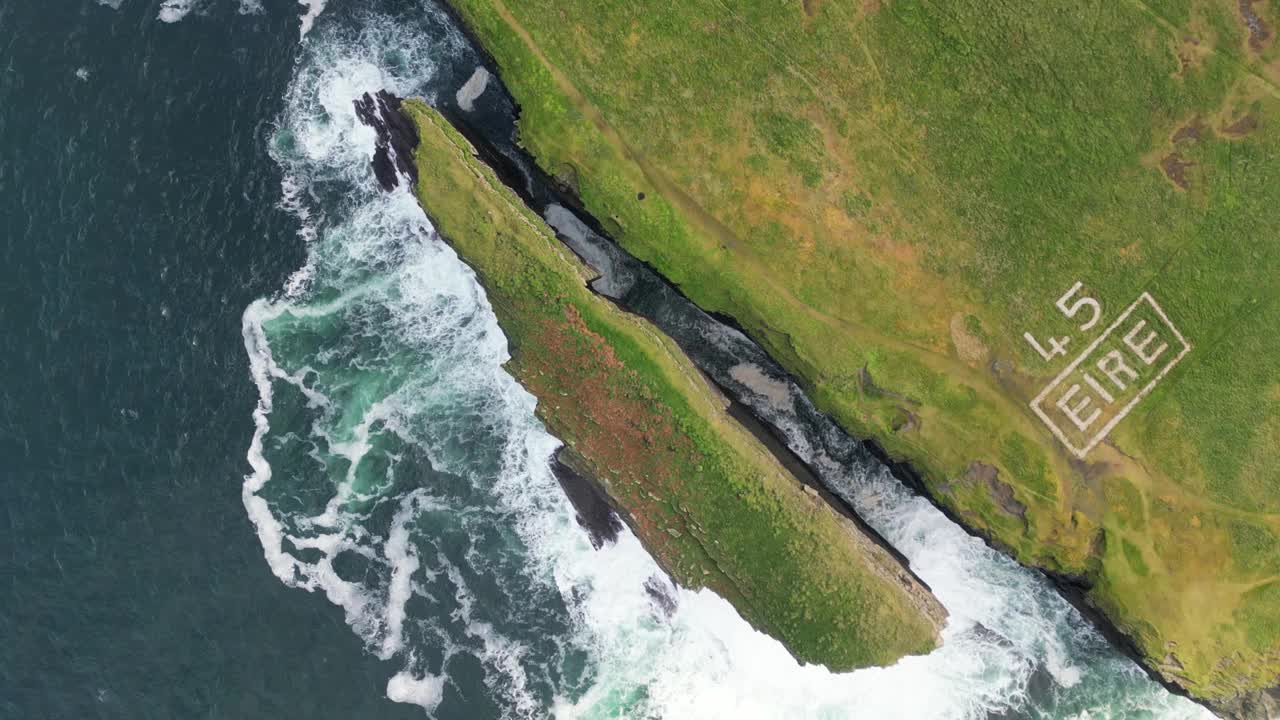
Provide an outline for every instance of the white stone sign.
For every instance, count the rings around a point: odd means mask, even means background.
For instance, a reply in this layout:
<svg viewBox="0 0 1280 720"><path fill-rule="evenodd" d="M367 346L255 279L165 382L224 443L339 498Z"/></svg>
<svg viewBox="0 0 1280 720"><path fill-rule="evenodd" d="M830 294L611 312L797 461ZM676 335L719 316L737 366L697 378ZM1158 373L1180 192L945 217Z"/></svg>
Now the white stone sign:
<svg viewBox="0 0 1280 720"><path fill-rule="evenodd" d="M1073 454L1082 459L1146 396L1192 348L1149 293L1145 292L1031 401L1031 408ZM1056 304L1065 316L1087 318L1080 329L1088 330L1100 320L1103 311L1097 301L1088 297L1075 297L1083 284L1078 282ZM1047 351L1027 332L1023 337L1047 360L1064 352L1070 338L1050 338Z"/></svg>

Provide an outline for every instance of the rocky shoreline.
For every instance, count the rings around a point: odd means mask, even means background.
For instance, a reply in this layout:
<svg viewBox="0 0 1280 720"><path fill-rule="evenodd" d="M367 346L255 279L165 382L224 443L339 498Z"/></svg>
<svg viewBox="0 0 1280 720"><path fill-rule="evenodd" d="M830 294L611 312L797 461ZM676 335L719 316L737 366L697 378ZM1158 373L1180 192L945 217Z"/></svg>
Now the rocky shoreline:
<svg viewBox="0 0 1280 720"><path fill-rule="evenodd" d="M804 487L728 413L722 397L672 341L642 319L584 286L591 276L484 163L479 153L441 114L416 101L404 105L425 138L413 156L428 183L419 185L419 199L438 232L476 272L512 348L507 370L541 401L536 412L549 431L565 443L559 474L578 515L598 543L615 530L608 507L612 505L671 578L688 589L709 587L731 602L750 624L781 641L797 660L843 670L889 664L936 648L947 612L913 574L878 541Z"/></svg>
<svg viewBox="0 0 1280 720"><path fill-rule="evenodd" d="M479 156L504 183L535 210L543 214L550 206L561 203L573 208L573 214L587 224L591 233L607 239L606 230L584 209L574 189L544 174L528 156L517 159L494 142L494 129L468 115L447 106L440 111L476 149ZM1087 596L1090 587L1086 579L1019 563L1044 575L1067 601L1079 611L1112 645L1135 662L1148 676L1170 692L1191 699L1229 720L1269 720L1280 716L1280 689L1246 695L1226 704L1210 704L1163 677L1141 653L1133 640L1090 602ZM787 433L745 401L744 388L735 390L713 377L694 352L690 356L727 397L731 414L763 442L791 473L840 515L850 518L862 528L870 530L854 510L822 483L813 467L787 447ZM619 530L619 517L603 483L557 457L556 474L578 512L580 521L596 543L605 541ZM869 457L886 467L894 477L930 503L959 526L994 549L1016 560L1016 556L996 539L980 531L930 495L920 473L908 463L892 458L873 438L847 438ZM623 302L615 286L609 292L610 280L604 273L591 283L592 290L628 312L637 311ZM652 274L663 287L693 307L693 303L645 263L626 254L627 261ZM390 146L403 148L408 136L399 133L400 121L384 122ZM901 554L872 530L870 535L890 551L905 572L914 577ZM701 313L727 329L745 335L732 319ZM798 381L774 362L770 372L775 378L800 386ZM585 258L581 248L566 240L573 250L599 272L599 258ZM399 103L390 98L381 102L386 111L399 115ZM610 239L606 242L625 255ZM564 241L562 228L556 228Z"/></svg>

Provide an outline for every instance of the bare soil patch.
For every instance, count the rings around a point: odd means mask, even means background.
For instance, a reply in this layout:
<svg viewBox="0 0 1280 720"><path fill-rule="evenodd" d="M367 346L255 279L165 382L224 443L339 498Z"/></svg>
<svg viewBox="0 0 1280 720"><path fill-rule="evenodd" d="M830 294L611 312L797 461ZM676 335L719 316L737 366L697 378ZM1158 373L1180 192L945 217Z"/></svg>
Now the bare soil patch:
<svg viewBox="0 0 1280 720"><path fill-rule="evenodd" d="M1184 125L1176 130L1171 137L1171 140L1174 144L1187 141L1196 141L1201 139L1205 126L1201 118L1197 116L1192 118Z"/></svg>
<svg viewBox="0 0 1280 720"><path fill-rule="evenodd" d="M1175 152L1167 155L1160 162L1161 169L1165 176L1179 188L1185 191L1189 189L1190 185L1187 175L1187 170L1195 164L1184 159Z"/></svg>
<svg viewBox="0 0 1280 720"><path fill-rule="evenodd" d="M1228 137L1237 138L1243 137L1251 133L1259 127L1259 120L1257 116L1251 113L1249 113L1228 125L1222 128L1222 133Z"/></svg>
<svg viewBox="0 0 1280 720"><path fill-rule="evenodd" d="M1262 52L1274 38L1274 32L1270 27L1260 16L1253 6L1259 4L1260 0L1238 0L1238 6L1240 14L1249 32L1249 48L1255 52Z"/></svg>

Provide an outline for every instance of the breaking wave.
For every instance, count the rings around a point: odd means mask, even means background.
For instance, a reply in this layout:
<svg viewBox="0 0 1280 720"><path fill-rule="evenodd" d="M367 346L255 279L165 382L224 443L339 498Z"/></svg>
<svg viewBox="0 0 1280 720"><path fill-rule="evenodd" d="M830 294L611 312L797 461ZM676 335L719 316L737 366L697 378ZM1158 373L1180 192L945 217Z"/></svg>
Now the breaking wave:
<svg viewBox="0 0 1280 720"><path fill-rule="evenodd" d="M298 0L299 4L304 6L305 12L301 19L300 36L305 37L312 29L315 21L324 10L327 4L327 0Z"/></svg>
<svg viewBox="0 0 1280 720"><path fill-rule="evenodd" d="M283 584L328 597L371 654L396 664L386 685L386 697L436 713L447 705L510 718L980 718L1005 712L1028 717L1196 717L1199 709L1158 689L1122 658L1087 665L1077 649L1100 642L1060 598L1028 596L1052 591L968 535L883 473L873 474L858 489L860 505L935 590L952 615L942 648L927 656L906 658L893 667L841 674L799 664L774 640L753 630L721 597L674 588L633 535L623 530L616 542L594 550L549 467L557 444L534 416L536 401L504 371L507 343L472 272L438 236L405 185L382 193L368 167L376 136L355 117L353 100L381 88L405 96L459 91L436 87L437 60L468 51L465 40L435 7L422 7L409 17L366 14L347 24L325 21L307 38L270 149L284 173L280 204L297 217L308 258L276 297L256 301L243 312L243 339L259 396L242 497L269 566ZM190 11L191 1L167 0L164 9ZM325 3L311 0L312 20Z"/></svg>

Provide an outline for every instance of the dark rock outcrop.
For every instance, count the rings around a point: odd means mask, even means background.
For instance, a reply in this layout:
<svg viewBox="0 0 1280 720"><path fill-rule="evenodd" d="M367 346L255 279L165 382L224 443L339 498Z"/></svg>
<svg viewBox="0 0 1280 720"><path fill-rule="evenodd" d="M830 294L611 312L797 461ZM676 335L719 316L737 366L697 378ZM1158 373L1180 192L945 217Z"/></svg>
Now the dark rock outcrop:
<svg viewBox="0 0 1280 720"><path fill-rule="evenodd" d="M413 152L419 141L417 127L401 110L401 99L381 89L374 97L367 93L354 101L356 114L362 122L376 130L378 135L372 165L376 178L383 189L389 191L397 187L401 173L412 182L417 183L417 170L413 158Z"/></svg>
<svg viewBox="0 0 1280 720"><path fill-rule="evenodd" d="M1217 714L1227 720L1280 720L1280 685L1269 689L1241 695L1226 701L1220 701L1209 703L1210 708Z"/></svg>
<svg viewBox="0 0 1280 720"><path fill-rule="evenodd" d="M563 447L553 458L552 470L575 510L578 522L587 532L594 547L598 549L605 544L614 542L624 526L602 487L583 473L574 468L570 454Z"/></svg>

